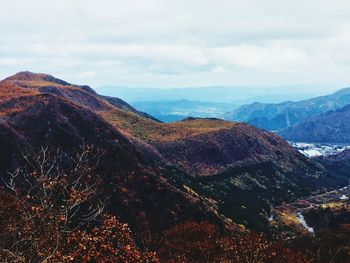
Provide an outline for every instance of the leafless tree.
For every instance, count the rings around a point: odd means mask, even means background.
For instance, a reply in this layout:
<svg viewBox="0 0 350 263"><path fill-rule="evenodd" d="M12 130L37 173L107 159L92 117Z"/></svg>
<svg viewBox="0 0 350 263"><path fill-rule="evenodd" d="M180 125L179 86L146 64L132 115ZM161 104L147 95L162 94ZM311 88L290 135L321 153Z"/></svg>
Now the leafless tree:
<svg viewBox="0 0 350 263"><path fill-rule="evenodd" d="M100 164L101 158L104 152L89 145L83 144L79 150L73 153L64 152L59 149L52 150L47 147L42 147L34 153L27 150L21 150L24 166L9 172L7 178L2 178L5 189L11 192L19 206L21 221L27 228L26 234L17 233L12 240L7 240L2 252L19 262L23 256L21 251L23 247L30 248L33 252L30 262L48 262L55 254L60 245L62 235L75 231L95 222L104 211L104 202L98 195L101 180L96 171ZM50 242L50 247L41 241ZM51 249L45 252L45 246Z"/></svg>

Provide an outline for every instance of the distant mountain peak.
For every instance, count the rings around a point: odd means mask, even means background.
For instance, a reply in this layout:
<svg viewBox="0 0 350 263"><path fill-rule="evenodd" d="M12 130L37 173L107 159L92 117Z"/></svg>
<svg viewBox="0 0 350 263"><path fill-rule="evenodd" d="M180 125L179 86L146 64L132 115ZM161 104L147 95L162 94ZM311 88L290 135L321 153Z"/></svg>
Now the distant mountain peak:
<svg viewBox="0 0 350 263"><path fill-rule="evenodd" d="M116 108L124 110L125 112L132 113L144 118L159 122L159 121L147 114L137 110L124 101L118 98L109 97L105 97L98 94L89 86L85 85L78 85L72 84L48 74L39 73L35 73L28 71L21 71L1 81L0 82L0 97L7 98L7 99L24 95L52 94L75 104L93 111L110 111Z"/></svg>
<svg viewBox="0 0 350 263"><path fill-rule="evenodd" d="M66 86L77 87L87 92L96 95L98 94L89 86L85 85L76 85L72 84L60 79L48 74L40 73L35 73L28 71L23 71L15 74L3 80L2 82L8 83L12 83L19 86L23 88L31 88L51 86L58 86L56 85L62 86Z"/></svg>

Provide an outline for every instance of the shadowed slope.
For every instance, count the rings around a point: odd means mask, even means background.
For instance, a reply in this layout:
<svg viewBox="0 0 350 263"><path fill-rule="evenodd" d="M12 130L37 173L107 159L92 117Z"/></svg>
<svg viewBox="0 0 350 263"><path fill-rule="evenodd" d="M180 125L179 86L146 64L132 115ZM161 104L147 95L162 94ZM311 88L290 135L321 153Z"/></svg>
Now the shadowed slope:
<svg viewBox="0 0 350 263"><path fill-rule="evenodd" d="M317 142L350 143L350 104L340 109L334 111L330 111L323 114L317 116L311 117L295 125L280 131L281 136L289 140L307 142Z"/></svg>
<svg viewBox="0 0 350 263"><path fill-rule="evenodd" d="M128 222L137 235L139 240L149 238L176 224L189 220L210 220L221 226L225 223L201 200L188 194L180 187L173 183L173 173L163 167L154 165L128 138L105 121L94 112L56 95L46 93L40 94L35 93L22 96L13 97L9 100L0 100L0 112L1 116L0 127L1 150L0 155L8 158L1 158L0 173L1 177L6 176L7 170L15 168L20 162L21 155L19 150L35 151L38 147L47 145L52 149L58 147L65 151L73 151L82 144L94 145L104 151L99 172L103 181L104 195L107 210L121 218L123 222Z"/></svg>
<svg viewBox="0 0 350 263"><path fill-rule="evenodd" d="M101 171L105 179L106 195L111 201L110 209L120 216L140 232L146 231L156 233L175 223L191 218L198 220L208 219L234 228L235 223L240 223L251 229L266 230L270 207L281 202L293 200L312 191L340 185L345 183L344 177L336 177L318 163L303 156L277 135L256 128L249 125L215 119L203 119L189 118L182 121L168 124L160 123L125 108L127 106L117 107L80 86L72 86L54 79L49 86L35 83L41 78L45 84L47 76L38 75L30 81L25 73L25 80L10 79L0 83L0 90L4 87L3 95L0 99L0 114L6 125L12 129L32 147L48 144L69 149L83 142L96 145L106 151L105 162ZM4 134L10 131L6 129Z"/></svg>

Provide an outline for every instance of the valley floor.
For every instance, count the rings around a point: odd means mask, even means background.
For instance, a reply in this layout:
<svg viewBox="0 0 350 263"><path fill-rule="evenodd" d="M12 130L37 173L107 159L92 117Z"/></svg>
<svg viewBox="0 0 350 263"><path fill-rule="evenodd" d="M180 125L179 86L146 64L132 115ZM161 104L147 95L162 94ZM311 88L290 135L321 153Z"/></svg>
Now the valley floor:
<svg viewBox="0 0 350 263"><path fill-rule="evenodd" d="M323 194L316 195L287 204L284 204L273 209L270 218L270 225L273 233L292 247L296 247L300 251L305 251L305 253L311 253L316 262L349 262L350 248L349 249L350 239L350 204L349 200L350 194L350 186L330 191Z"/></svg>
<svg viewBox="0 0 350 263"><path fill-rule="evenodd" d="M342 152L345 150L350 149L350 144L346 144L322 143L314 143L294 142L290 142L290 144L294 147L300 152L308 157L328 156L331 155L337 154Z"/></svg>

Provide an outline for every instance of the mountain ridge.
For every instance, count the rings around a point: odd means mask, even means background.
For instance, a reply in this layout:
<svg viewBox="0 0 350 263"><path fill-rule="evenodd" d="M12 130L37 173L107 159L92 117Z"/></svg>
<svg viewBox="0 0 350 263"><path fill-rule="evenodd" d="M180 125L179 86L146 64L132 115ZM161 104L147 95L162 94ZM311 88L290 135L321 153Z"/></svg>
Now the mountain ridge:
<svg viewBox="0 0 350 263"><path fill-rule="evenodd" d="M58 84L45 80L41 83L42 75L34 76L34 81L25 74L25 80L0 81L0 138L6 142L6 147L0 150L0 156L9 155L2 161L1 174L6 176L6 168L14 167L19 157L18 142L32 149L42 146L60 147L69 151L83 143L92 144L102 148L106 151L102 171L106 197L110 201L108 210L130 224L131 228L138 233L141 240L146 231L151 236L156 236L166 229L188 220L202 221L209 220L222 228L230 229L237 232L246 231L239 224L250 230L268 231L268 215L272 205L291 200L310 193L314 190L327 189L347 183L344 174L332 174L321 164L302 155L277 135L245 124L215 119L188 118L182 121L167 124L161 123L125 108L113 106L103 98L74 86Z"/></svg>
<svg viewBox="0 0 350 263"><path fill-rule="evenodd" d="M302 120L309 117L324 113L330 110L335 110L344 106L350 103L350 88L344 88L329 95L317 97L306 100L296 102L288 101L276 104L259 103L257 102L242 106L232 112L225 115L226 120L227 119L247 122L255 126L269 130L280 130L289 126L293 125Z"/></svg>
<svg viewBox="0 0 350 263"><path fill-rule="evenodd" d="M28 96L16 97L16 103L9 103L0 97L0 138L3 146L0 150L0 156L6 156L1 162L0 177L6 179L7 171L19 166L21 162L21 151L33 151L41 147L59 148L64 151L73 151L83 144L93 145L104 150L100 172L104 190L105 199L107 200L106 209L129 224L136 234L139 241L145 235L156 235L176 224L189 220L194 220L200 218L205 218L222 226L227 223L222 221L206 203L190 195L182 189L175 186L167 180L173 176L165 168L154 165L148 156L144 155L134 143L120 131L114 128L100 116L91 110L85 108L54 94L46 93L36 93Z"/></svg>
<svg viewBox="0 0 350 263"><path fill-rule="evenodd" d="M313 142L336 143L350 143L350 104L339 109L326 112L322 114L310 117L294 125L283 130L279 131L279 134L288 140L306 142Z"/></svg>

